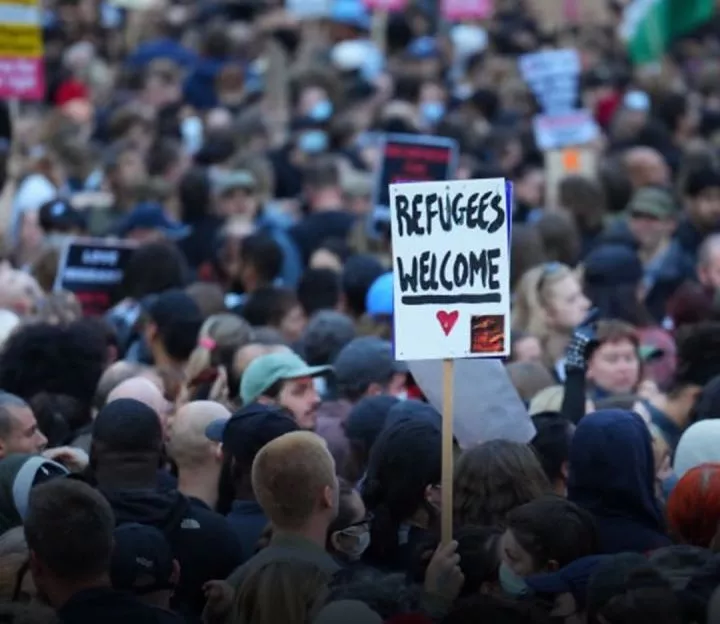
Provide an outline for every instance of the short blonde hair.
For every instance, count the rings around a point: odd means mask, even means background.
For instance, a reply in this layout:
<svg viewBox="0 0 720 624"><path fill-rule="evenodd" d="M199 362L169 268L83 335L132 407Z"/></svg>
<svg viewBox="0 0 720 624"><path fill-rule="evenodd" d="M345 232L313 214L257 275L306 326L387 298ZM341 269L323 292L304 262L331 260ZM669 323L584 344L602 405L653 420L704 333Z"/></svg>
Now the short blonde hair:
<svg viewBox="0 0 720 624"><path fill-rule="evenodd" d="M253 461L251 477L253 489L258 502L273 525L280 529L295 529L304 525L310 518L316 509L319 496L326 486L337 490L337 478L335 472L335 464L324 440L315 433L299 431L285 434L266 444L259 452Z"/></svg>
<svg viewBox="0 0 720 624"><path fill-rule="evenodd" d="M515 295L512 324L513 330L528 333L537 337L542 341L547 338L549 333L547 309L552 298L552 290L557 284L568 277L576 277L576 273L569 266L556 262L549 262L531 269L524 274L520 280Z"/></svg>

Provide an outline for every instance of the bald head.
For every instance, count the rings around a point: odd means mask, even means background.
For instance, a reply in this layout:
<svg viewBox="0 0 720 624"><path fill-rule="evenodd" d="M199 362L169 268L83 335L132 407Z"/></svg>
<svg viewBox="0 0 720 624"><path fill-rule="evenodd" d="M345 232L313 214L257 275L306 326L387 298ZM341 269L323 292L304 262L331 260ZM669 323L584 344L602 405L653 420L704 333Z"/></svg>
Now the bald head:
<svg viewBox="0 0 720 624"><path fill-rule="evenodd" d="M116 400L126 398L134 399L143 403L155 411L162 422L165 422L169 408L169 404L157 386L150 380L144 377L139 377L135 376L122 382L118 385L109 393L107 401L108 404Z"/></svg>
<svg viewBox="0 0 720 624"><path fill-rule="evenodd" d="M168 445L168 450L170 457L175 460L179 470L195 468L200 468L212 459L214 444L205 435L206 428L213 422L219 420L228 420L231 415L230 411L221 404L211 401L195 401L186 404L178 411L172 421Z"/></svg>
<svg viewBox="0 0 720 624"><path fill-rule="evenodd" d="M104 372L99 380L95 395L95 406L99 411L108 401L110 393L120 384L125 381L141 374L145 367L139 364L120 360L109 366Z"/></svg>
<svg viewBox="0 0 720 624"><path fill-rule="evenodd" d="M646 147L637 147L629 150L625 156L625 163L631 183L635 189L655 185L664 186L668 184L669 180L669 168L664 158L657 150Z"/></svg>
<svg viewBox="0 0 720 624"><path fill-rule="evenodd" d="M327 514L332 520L332 514L337 512L338 485L335 470L335 464L324 440L313 433L301 431L284 434L265 445L256 455L252 468L252 484L257 500L273 525L281 529L297 529L307 525L316 514Z"/></svg>

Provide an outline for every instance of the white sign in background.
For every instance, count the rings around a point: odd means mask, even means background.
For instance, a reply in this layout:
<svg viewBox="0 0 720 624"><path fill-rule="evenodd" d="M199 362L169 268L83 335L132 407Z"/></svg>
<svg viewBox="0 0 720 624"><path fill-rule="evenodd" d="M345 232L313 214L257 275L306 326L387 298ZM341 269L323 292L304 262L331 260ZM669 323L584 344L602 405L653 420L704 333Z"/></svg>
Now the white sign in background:
<svg viewBox="0 0 720 624"><path fill-rule="evenodd" d="M531 89L542 109L547 114L560 114L569 112L575 108L578 91L578 83L581 70L580 59L577 51L572 49L546 51L524 55L519 59L519 65L522 76Z"/></svg>
<svg viewBox="0 0 720 624"><path fill-rule="evenodd" d="M506 181L501 178L490 179L393 184L389 186L394 280L394 338L395 358L402 360L451 359L481 357L500 357L508 355L510 347L510 280L508 240L510 215L507 204Z"/></svg>

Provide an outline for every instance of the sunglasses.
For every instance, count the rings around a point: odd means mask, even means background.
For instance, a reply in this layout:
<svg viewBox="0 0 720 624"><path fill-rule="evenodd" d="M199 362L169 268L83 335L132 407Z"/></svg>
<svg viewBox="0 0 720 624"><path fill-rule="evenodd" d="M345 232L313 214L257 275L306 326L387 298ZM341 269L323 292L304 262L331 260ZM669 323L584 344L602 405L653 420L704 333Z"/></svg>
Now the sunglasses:
<svg viewBox="0 0 720 624"><path fill-rule="evenodd" d="M537 284L537 289L539 293L544 288L545 282L548 278L561 272L563 268L562 264L558 262L548 262L543 265L541 274Z"/></svg>

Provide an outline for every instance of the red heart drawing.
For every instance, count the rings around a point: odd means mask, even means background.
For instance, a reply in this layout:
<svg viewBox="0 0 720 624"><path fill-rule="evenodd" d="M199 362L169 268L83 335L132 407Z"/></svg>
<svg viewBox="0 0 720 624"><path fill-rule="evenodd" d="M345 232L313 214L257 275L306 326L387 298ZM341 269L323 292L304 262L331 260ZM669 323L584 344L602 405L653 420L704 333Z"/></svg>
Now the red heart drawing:
<svg viewBox="0 0 720 624"><path fill-rule="evenodd" d="M444 311L438 311L436 316L440 324L442 329L446 336L449 336L457 321L459 316L459 312L457 311L448 312Z"/></svg>

